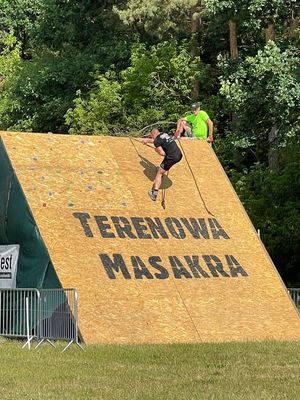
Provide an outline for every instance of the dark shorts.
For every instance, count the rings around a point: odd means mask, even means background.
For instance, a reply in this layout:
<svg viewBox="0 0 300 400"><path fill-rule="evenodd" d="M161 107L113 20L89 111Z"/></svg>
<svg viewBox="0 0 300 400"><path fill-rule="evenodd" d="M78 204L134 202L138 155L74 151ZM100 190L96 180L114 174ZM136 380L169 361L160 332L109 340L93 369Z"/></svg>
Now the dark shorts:
<svg viewBox="0 0 300 400"><path fill-rule="evenodd" d="M160 165L160 167L166 171L167 171L174 165L179 162L182 158L182 154L176 158L169 158L166 156Z"/></svg>

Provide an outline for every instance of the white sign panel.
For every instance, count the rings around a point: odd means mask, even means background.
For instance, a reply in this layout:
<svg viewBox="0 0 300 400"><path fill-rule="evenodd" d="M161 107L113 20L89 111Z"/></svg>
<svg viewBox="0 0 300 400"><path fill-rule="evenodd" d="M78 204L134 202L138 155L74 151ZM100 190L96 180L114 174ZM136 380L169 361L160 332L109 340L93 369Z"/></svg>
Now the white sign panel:
<svg viewBox="0 0 300 400"><path fill-rule="evenodd" d="M19 245L0 245L0 288L15 288L16 286L17 265L18 261L19 249Z"/></svg>

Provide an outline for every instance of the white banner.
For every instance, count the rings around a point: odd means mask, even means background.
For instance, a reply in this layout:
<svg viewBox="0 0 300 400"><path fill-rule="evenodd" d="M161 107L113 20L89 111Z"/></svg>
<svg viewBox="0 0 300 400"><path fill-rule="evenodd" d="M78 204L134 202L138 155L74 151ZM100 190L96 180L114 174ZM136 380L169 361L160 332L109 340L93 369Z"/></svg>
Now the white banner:
<svg viewBox="0 0 300 400"><path fill-rule="evenodd" d="M17 265L18 261L19 249L19 245L0 245L0 288L15 288L16 286Z"/></svg>

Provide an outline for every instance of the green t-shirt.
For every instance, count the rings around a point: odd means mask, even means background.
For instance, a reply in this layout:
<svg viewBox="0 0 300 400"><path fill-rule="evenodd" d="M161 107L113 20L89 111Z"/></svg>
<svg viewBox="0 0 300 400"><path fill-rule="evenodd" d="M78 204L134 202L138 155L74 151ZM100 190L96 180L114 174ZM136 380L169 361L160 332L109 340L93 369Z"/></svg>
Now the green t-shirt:
<svg viewBox="0 0 300 400"><path fill-rule="evenodd" d="M199 139L206 139L208 134L208 127L206 122L209 118L208 114L204 111L202 110L201 109L197 115L193 114L188 115L184 118L188 123L192 125L192 131L195 137Z"/></svg>

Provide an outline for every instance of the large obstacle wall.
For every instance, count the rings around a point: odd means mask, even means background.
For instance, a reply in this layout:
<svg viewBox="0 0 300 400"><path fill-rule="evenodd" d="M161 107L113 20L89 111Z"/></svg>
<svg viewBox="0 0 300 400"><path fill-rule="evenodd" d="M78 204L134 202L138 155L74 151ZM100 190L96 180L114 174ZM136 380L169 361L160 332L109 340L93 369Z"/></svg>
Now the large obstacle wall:
<svg viewBox="0 0 300 400"><path fill-rule="evenodd" d="M164 178L165 209L161 204L163 190L157 202L152 202L147 195L160 158L153 149L133 139L121 138L18 133L1 132L2 140L62 286L77 288L79 295L79 316L80 330L84 340L89 343L200 342L273 339L292 340L300 338L300 322L298 314L278 274L210 146L205 141L180 141L186 157Z"/></svg>

